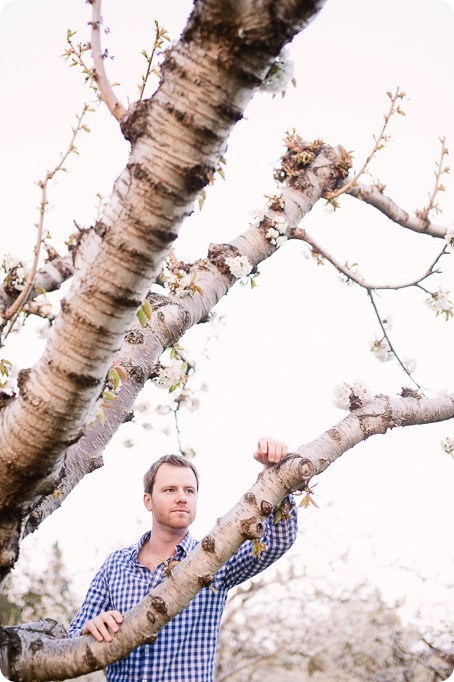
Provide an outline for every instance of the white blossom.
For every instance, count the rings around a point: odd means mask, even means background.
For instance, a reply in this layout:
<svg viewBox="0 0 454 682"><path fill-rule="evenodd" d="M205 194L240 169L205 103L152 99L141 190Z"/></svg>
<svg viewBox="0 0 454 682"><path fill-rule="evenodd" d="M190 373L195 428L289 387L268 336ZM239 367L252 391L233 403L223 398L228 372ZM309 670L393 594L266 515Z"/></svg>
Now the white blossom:
<svg viewBox="0 0 454 682"><path fill-rule="evenodd" d="M10 394L17 392L17 380L18 370L17 366L13 365L8 361L0 358L0 391Z"/></svg>
<svg viewBox="0 0 454 682"><path fill-rule="evenodd" d="M277 239L280 235L279 231L275 228L274 227L270 227L265 235L267 239L268 239L274 244L275 244Z"/></svg>
<svg viewBox="0 0 454 682"><path fill-rule="evenodd" d="M408 373L411 374L416 370L417 364L416 359L412 358L405 358L403 361L404 366Z"/></svg>
<svg viewBox="0 0 454 682"><path fill-rule="evenodd" d="M45 302L41 304L40 303L39 311L41 316L44 317L48 317L53 314L52 313L53 311L52 306L49 302Z"/></svg>
<svg viewBox="0 0 454 682"><path fill-rule="evenodd" d="M191 294L191 286L194 286L195 279L193 274L189 274L180 270L175 272L166 271L163 278L165 282L165 286L170 289L171 292L177 295L187 295Z"/></svg>
<svg viewBox="0 0 454 682"><path fill-rule="evenodd" d="M381 362L387 362L393 358L393 354L386 338L379 340L376 338L370 342L370 349L376 358Z"/></svg>
<svg viewBox="0 0 454 682"><path fill-rule="evenodd" d="M352 391L353 395L360 399L361 403L364 404L371 401L374 397L373 393L369 390L368 385L361 381L357 380L352 384Z"/></svg>
<svg viewBox="0 0 454 682"><path fill-rule="evenodd" d="M334 388L334 396L333 403L337 408L350 410L352 406L351 398L356 399L354 402L363 405L373 399L373 395L365 383L361 381L357 380L351 385L345 382L343 382Z"/></svg>
<svg viewBox="0 0 454 682"><path fill-rule="evenodd" d="M273 225L267 231L265 236L273 245L280 246L288 239L285 235L288 225L287 221L284 216L277 216L273 221Z"/></svg>
<svg viewBox="0 0 454 682"><path fill-rule="evenodd" d="M234 257L227 257L224 259L225 263L228 267L233 276L238 279L247 276L251 271L253 266L252 265L246 256L238 256Z"/></svg>
<svg viewBox="0 0 454 682"><path fill-rule="evenodd" d="M174 360L170 366L166 366L162 365L159 370L158 375L154 380L157 386L166 389L168 389L179 384L182 379L185 375L183 365Z"/></svg>
<svg viewBox="0 0 454 682"><path fill-rule="evenodd" d="M19 292L24 289L26 279L30 269L19 259L8 253L3 258L0 265L0 270L3 269L5 273L5 283L7 283Z"/></svg>
<svg viewBox="0 0 454 682"><path fill-rule="evenodd" d="M268 206L252 211L252 219L251 226L253 227L257 227L261 222L264 218L268 210Z"/></svg>
<svg viewBox="0 0 454 682"><path fill-rule="evenodd" d="M454 438L447 437L442 440L441 444L444 450L447 454L454 455Z"/></svg>
<svg viewBox="0 0 454 682"><path fill-rule="evenodd" d="M430 298L425 301L427 305L438 313L441 312L445 312L451 315L454 311L453 303L449 299L450 291L444 291L439 288L438 290L432 293Z"/></svg>
<svg viewBox="0 0 454 682"><path fill-rule="evenodd" d="M280 234L285 234L288 227L287 219L283 216L277 216L274 220L274 224L275 228L279 231Z"/></svg>
<svg viewBox="0 0 454 682"><path fill-rule="evenodd" d="M351 386L344 382L338 385L334 389L334 395L333 404L337 407L341 409L350 409L350 404Z"/></svg>
<svg viewBox="0 0 454 682"><path fill-rule="evenodd" d="M294 71L295 67L294 63L289 57L289 50L284 48L275 62L269 70L267 75L260 87L260 90L276 95L276 94L285 93L288 85L295 80Z"/></svg>
<svg viewBox="0 0 454 682"><path fill-rule="evenodd" d="M1 267L7 272L18 266L22 266L22 262L17 258L13 256L9 253L8 253L4 255L3 260L0 267Z"/></svg>
<svg viewBox="0 0 454 682"><path fill-rule="evenodd" d="M391 331L393 328L393 323L394 323L393 319L391 315L388 315L382 319L382 322L384 327L387 331Z"/></svg>
<svg viewBox="0 0 454 682"><path fill-rule="evenodd" d="M448 229L446 234L445 237L447 244L448 251L450 251L454 253L454 228L449 228L451 229Z"/></svg>
<svg viewBox="0 0 454 682"><path fill-rule="evenodd" d="M12 376L7 376L9 377L2 377L2 380L0 382L0 387L1 391L11 394L17 391L17 382L16 378Z"/></svg>

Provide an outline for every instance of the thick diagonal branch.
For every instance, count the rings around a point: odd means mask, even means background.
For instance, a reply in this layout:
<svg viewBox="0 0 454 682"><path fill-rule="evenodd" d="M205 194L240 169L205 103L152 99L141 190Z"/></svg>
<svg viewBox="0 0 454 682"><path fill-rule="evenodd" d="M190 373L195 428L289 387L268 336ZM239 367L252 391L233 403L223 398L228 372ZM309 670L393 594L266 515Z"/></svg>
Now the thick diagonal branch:
<svg viewBox="0 0 454 682"><path fill-rule="evenodd" d="M454 395L433 399L424 399L380 396L350 413L347 417L307 445L303 445L279 465L260 475L258 480L240 500L216 525L200 544L173 570L171 575L126 615L119 632L111 643L98 643L89 635L70 640L60 639L55 640L19 627L4 630L2 638L6 652L3 657L9 665L3 671L9 679L33 682L67 679L105 667L128 654L134 648L149 641L168 622L184 608L202 587L202 576L215 574L244 541L242 522L253 517L259 520L269 514L289 492L306 488L311 477L322 472L339 457L357 444L376 434L382 434L395 427L430 423L454 418Z"/></svg>
<svg viewBox="0 0 454 682"><path fill-rule="evenodd" d="M87 473L102 465L102 452L120 425L129 418L136 398L164 350L177 342L190 327L206 320L214 307L236 281L225 264L225 257L240 255L246 257L254 268L275 252L277 247L266 237L267 227L277 215L284 216L287 224L292 225L298 224L330 187L335 187L341 176L335 164L342 155L334 149L327 146L320 148L310 164L302 167L297 175L293 176L274 199L270 198L270 205L260 224L251 227L229 244L211 246L207 258L193 264L191 271L195 273L197 285L204 293L168 297L153 295L149 297L153 312L151 320L144 329L137 328L128 333L118 357L121 364L129 372L117 400L112 403L104 425L97 424L81 438L79 442L68 449L64 471L55 489L35 506L24 526L23 535L30 533L51 513L56 509ZM273 207L278 204L284 208L278 214Z"/></svg>
<svg viewBox="0 0 454 682"><path fill-rule="evenodd" d="M191 212L195 195L206 183L224 153L229 135L281 49L318 9L321 3L280 1L258 3L250 26L245 20L240 27L235 19L220 21L211 5L199 0L178 44L169 52L162 68L161 84L151 100L132 106L123 122L123 132L132 144L128 165L118 178L102 219L88 236L79 254L70 292L65 298L42 357L30 372L20 374L20 396L0 411L0 496L3 504L0 526L10 534L19 534L18 518L44 494L53 488L60 475L65 450L80 438L89 413L99 394L112 357L119 349L137 308L143 301L150 284L160 272L163 258L177 235L182 221ZM9 544L0 554L0 566L10 567L17 556Z"/></svg>

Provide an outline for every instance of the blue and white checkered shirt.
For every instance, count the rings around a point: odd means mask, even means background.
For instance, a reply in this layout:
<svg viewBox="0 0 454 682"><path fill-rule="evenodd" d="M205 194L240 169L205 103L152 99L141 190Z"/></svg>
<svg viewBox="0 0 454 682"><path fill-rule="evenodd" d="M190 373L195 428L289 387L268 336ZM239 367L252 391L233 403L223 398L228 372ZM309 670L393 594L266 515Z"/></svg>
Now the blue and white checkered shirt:
<svg viewBox="0 0 454 682"><path fill-rule="evenodd" d="M267 547L260 557L252 556L252 542L247 540L216 574L213 583L216 593L208 587L203 588L183 611L161 629L155 644L140 646L125 658L107 667L107 681L115 682L213 682L215 654L222 614L227 597L228 590L262 571L284 554L295 542L297 529L297 514L294 502L290 497L292 504L291 517L274 525L272 516L266 519L263 541ZM71 624L68 637L79 636L85 623L103 611L117 610L123 613L130 609L163 581L165 565L161 563L154 572L138 562L138 552L151 535L148 531L136 544L112 553L106 560L92 581L81 609ZM181 561L198 543L188 533L176 549L174 560Z"/></svg>

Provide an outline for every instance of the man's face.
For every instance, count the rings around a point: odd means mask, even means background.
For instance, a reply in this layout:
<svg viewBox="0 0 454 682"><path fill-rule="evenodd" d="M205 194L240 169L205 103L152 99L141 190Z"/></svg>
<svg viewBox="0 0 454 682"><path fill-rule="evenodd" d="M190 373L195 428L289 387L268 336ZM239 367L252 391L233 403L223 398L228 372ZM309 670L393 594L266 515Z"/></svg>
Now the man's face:
<svg viewBox="0 0 454 682"><path fill-rule="evenodd" d="M194 473L190 468L182 466L176 466L166 463L160 466L156 474L152 494L144 493L144 501L146 508L153 513L153 524L174 529L185 529L191 524L196 515L197 495L197 483Z"/></svg>

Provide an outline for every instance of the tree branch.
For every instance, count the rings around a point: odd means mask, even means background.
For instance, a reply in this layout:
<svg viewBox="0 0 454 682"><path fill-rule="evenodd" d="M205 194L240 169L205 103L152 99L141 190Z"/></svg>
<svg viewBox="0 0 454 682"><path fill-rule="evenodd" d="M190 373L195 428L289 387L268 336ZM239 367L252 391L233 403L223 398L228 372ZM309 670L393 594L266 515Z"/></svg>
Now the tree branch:
<svg viewBox="0 0 454 682"><path fill-rule="evenodd" d="M354 174L353 178L349 179L339 188L333 192L329 193L326 197L328 201L332 201L343 193L347 193L353 187L364 172L375 154L381 149L389 138L385 133L391 117L397 112L402 113L399 106L400 102L405 96L398 86L394 95L390 92L387 93L391 101L390 109L384 117L383 127L377 137L374 136L375 142L373 147L359 171Z"/></svg>
<svg viewBox="0 0 454 682"><path fill-rule="evenodd" d="M58 290L64 282L68 280L74 273L74 258L72 252L63 256L58 256L50 260L37 271L34 280L34 284L29 293L29 300L33 300L37 296L43 291L50 292ZM16 299L16 292L11 292L9 287L3 284L0 288L0 317L3 317L3 311L10 307Z"/></svg>
<svg viewBox="0 0 454 682"><path fill-rule="evenodd" d="M76 150L74 143L78 134L83 126L83 120L89 108L87 104L84 104L82 112L77 118L77 123L76 127L72 129L72 136L67 149L62 155L60 160L53 170L46 173L44 180L39 181L38 184L41 190L41 200L39 210L39 219L37 225L37 236L34 251L34 257L31 269L27 276L24 288L18 297L9 307L2 316L4 320L8 320L17 315L20 311L23 305L28 299L33 287L37 270L42 241L45 214L48 202L47 197L47 190L48 184L58 172L62 171L65 163L70 154Z"/></svg>
<svg viewBox="0 0 454 682"><path fill-rule="evenodd" d="M388 197L384 195L382 187L377 187L374 185L366 185L358 183L347 191L348 194L373 206L379 210L390 219L403 227L419 233L442 239L446 236L447 228L436 225L427 220L412 216L398 206Z"/></svg>
<svg viewBox="0 0 454 682"><path fill-rule="evenodd" d="M65 468L49 495L42 497L33 507L33 511L22 532L24 536L33 531L51 513L60 506L62 502L84 475L103 464L102 452L120 425L130 418L134 403L144 384L156 366L161 355L165 349L175 344L190 327L206 320L214 307L237 281L225 263L225 258L231 256L245 256L254 270L258 264L272 255L279 248L265 236L277 217L282 217L287 224L298 224L324 194L327 187L334 187L340 176L335 171L336 152L327 146L319 149L309 165L304 166L277 195L269 199L269 204L259 223L251 227L227 245L211 245L207 258L190 265L189 272L196 274L196 283L202 293L183 292L179 295L160 296L153 293L148 297L152 307L152 318L143 329L137 326L128 333L117 358L128 375L116 400L111 402L104 426L97 423L74 445L69 448L66 454L66 462L71 473L67 475ZM304 181L306 188L297 190L293 185Z"/></svg>
<svg viewBox="0 0 454 682"><path fill-rule="evenodd" d="M52 327L43 355L32 369L19 375L20 394L0 410L0 494L4 510L0 518L11 535L0 558L0 564L8 570L16 558L14 534L20 531L20 523L11 524L9 520L27 513L41 497L52 490L59 479L66 449L80 438L100 393L109 367L150 285L159 274L165 255L178 234L181 223L192 210L196 195L206 184L224 154L228 138L254 93L283 47L320 6L310 2L284 3L295 7L289 20L277 9L279 21L270 9L280 7L275 1L254 16L254 26L261 22L263 32L241 34L237 26L216 25L199 0L178 43L167 53L159 86L151 99L134 104L122 120L123 133L131 143L131 152L126 167L117 180L102 219L83 242L70 291L62 302L61 311Z"/></svg>
<svg viewBox="0 0 454 682"><path fill-rule="evenodd" d="M367 282L345 265L343 265L309 235L305 229L301 228L295 228L290 231L291 238L302 240L311 246L315 254L319 254L328 261L341 273L361 287L367 290L382 290L391 289L396 290L416 286L421 282L430 276L439 272L434 268L439 259L446 251L445 246L442 250L436 257L424 274L417 278L406 283L396 284L374 284Z"/></svg>
<svg viewBox="0 0 454 682"><path fill-rule="evenodd" d="M396 427L437 422L454 417L454 394L443 398L425 399L379 396L357 409L309 444L303 445L280 464L259 475L258 480L232 509L220 520L206 537L172 572L171 576L158 586L141 602L126 614L121 628L111 643L97 642L89 635L69 640L56 640L31 633L22 627L4 628L2 638L3 646L10 649L7 668L3 670L9 679L33 682L48 680L63 680L103 668L126 655L139 645L150 642L163 626L183 609L202 587L201 577L215 574L245 540L242 521L253 518L258 522L271 512L289 492L307 488L310 479L323 471L339 457L357 444L376 434L383 434Z"/></svg>
<svg viewBox="0 0 454 682"><path fill-rule="evenodd" d="M93 65L94 65L93 74L93 78L98 87L101 98L113 116L120 122L128 112L123 105L117 98L112 88L105 72L104 61L106 55L102 53L101 44L101 27L102 23L101 10L101 0L89 0L92 5L92 22L91 20L92 34L91 41Z"/></svg>
<svg viewBox="0 0 454 682"><path fill-rule="evenodd" d="M396 351L387 332L380 315L376 305L372 290L368 290L367 293L370 300L378 321L383 333L384 337L388 344L390 352L392 353L397 360L403 370L408 376L412 382L416 385L419 390L423 390L421 386L415 380Z"/></svg>

